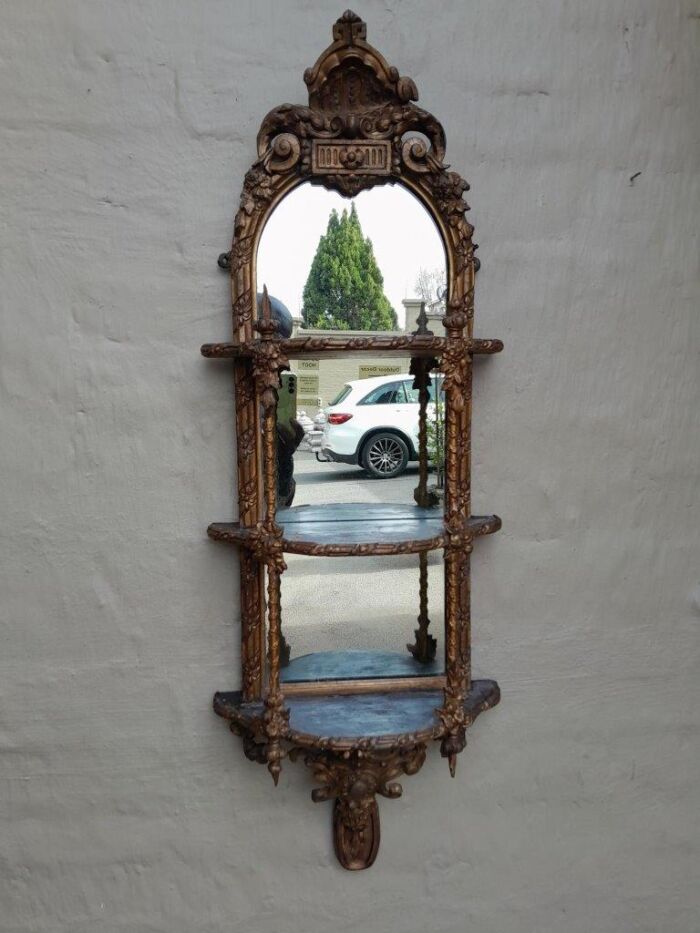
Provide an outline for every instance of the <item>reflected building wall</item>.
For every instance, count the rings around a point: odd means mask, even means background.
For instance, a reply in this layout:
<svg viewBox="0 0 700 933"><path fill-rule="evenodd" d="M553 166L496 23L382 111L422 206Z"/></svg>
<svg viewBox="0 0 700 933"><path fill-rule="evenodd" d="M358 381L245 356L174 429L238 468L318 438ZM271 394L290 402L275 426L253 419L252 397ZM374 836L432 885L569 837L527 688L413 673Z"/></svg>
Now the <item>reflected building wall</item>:
<svg viewBox="0 0 700 933"><path fill-rule="evenodd" d="M346 383L359 379L385 375L408 374L410 362L410 357L375 357L363 355L362 357L347 357L332 359L294 359L290 361L291 371L298 376L297 408L313 418L319 410L329 405ZM338 333L344 336L385 336L393 334L401 335L415 331L421 304L421 298L403 299L405 327L395 331L333 331L326 329L313 329L303 328L301 318L294 318L294 336L327 336L333 333ZM437 337L445 334L442 322L444 307L439 301L427 307L428 327Z"/></svg>

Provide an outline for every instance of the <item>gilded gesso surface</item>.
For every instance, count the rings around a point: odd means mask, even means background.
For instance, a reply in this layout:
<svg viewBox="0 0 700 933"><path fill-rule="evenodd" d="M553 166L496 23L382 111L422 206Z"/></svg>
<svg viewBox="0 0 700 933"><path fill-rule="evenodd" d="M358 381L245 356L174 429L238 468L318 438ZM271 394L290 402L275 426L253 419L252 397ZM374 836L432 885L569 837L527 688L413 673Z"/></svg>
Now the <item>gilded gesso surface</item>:
<svg viewBox="0 0 700 933"><path fill-rule="evenodd" d="M274 394L280 370L288 365L280 343L265 322L257 324L255 253L267 216L287 193L304 182L319 184L349 197L378 184L404 184L430 211L443 237L448 261L449 290L445 320L446 339L433 344L445 377L446 407L446 480L444 545L446 565L445 606L446 682L435 735L453 771L457 753L464 747L467 718L464 705L470 681L469 620L470 484L471 339L475 267L471 225L465 220L467 183L445 165L445 134L437 119L416 105L417 89L366 42L366 25L350 10L333 25L333 43L304 75L309 93L309 106L284 104L267 113L258 134L258 158L247 173L236 218L230 261L232 285L233 341L253 362L236 361L239 492L240 522L244 528L261 530L254 557L245 558L241 572L243 619L243 686L246 701L263 696L266 710L262 727L267 739L266 760L276 782L288 720L279 683L280 619L279 578L284 569L280 532L275 523L271 468ZM263 692L265 609L261 591L263 566L268 572L268 684ZM419 651L430 651L426 617L419 624ZM338 812L347 829L350 811L344 804ZM265 413L262 434L259 422L260 402ZM423 756L412 759L419 768Z"/></svg>

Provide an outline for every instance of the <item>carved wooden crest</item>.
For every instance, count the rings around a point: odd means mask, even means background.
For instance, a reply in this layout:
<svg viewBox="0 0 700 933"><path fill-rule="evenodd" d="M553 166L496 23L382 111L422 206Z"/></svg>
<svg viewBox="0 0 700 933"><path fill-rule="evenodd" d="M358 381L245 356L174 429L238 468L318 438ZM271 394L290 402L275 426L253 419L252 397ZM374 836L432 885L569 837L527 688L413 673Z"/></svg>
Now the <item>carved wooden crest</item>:
<svg viewBox="0 0 700 933"><path fill-rule="evenodd" d="M419 197L436 221L445 240L450 264L451 294L447 309L465 313L460 330L472 315L471 276L466 273L474 265L473 229L463 216L469 208L462 195L469 185L445 163L445 133L439 121L431 114L417 106L418 92L413 79L404 76L366 41L367 26L354 12L347 10L333 26L333 42L304 74L309 96L308 105L281 104L265 116L257 137L258 159L247 173L236 220L231 265L234 281L234 333L242 344L253 339L254 283L246 280L261 229L261 220L288 191L306 180L351 197L378 184L403 183Z"/></svg>

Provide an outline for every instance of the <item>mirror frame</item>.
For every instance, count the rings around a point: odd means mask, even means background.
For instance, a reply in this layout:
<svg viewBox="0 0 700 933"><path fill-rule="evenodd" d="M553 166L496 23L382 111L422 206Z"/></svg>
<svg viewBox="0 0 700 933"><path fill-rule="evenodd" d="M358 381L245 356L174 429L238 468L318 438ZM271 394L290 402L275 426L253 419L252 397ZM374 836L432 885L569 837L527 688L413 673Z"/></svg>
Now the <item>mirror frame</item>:
<svg viewBox="0 0 700 933"><path fill-rule="evenodd" d="M470 482L472 371L473 354L500 352L502 342L473 338L474 284L478 265L464 195L469 185L445 163L445 132L435 116L417 106L418 89L366 41L366 24L349 10L333 25L333 42L304 75L309 95L309 105L282 104L266 114L257 137L257 158L245 176L231 252L220 257L220 265L231 269L233 336L231 344L207 344L201 350L206 357L235 360L235 381L239 522L209 526L210 538L240 544L242 691L215 694L214 708L243 739L246 756L267 766L276 784L284 757L301 753L322 786L312 794L314 801L334 798L334 848L344 868L365 868L373 862L379 842L379 820L375 795L400 796L396 775L415 773L422 765L429 740L437 740L454 776L457 755L466 747L465 730L480 712L497 704L501 693L493 680L471 680L470 556L475 538L501 528L498 516L471 517ZM360 350L410 355L417 386L439 358L445 396L445 500L439 539L362 545L365 554L425 553L428 546L445 549L445 671L441 693L392 692L375 681L385 715L400 726L381 735L363 733L362 713L349 731L320 734L295 725L279 681L285 650L281 627L280 578L286 568L283 552L293 550L276 521L275 414L280 373L290 365L287 354L344 353ZM349 197L378 185L401 184L417 197L433 219L444 244L448 282L444 337L433 336L422 321L414 335L300 337L279 339L265 288L260 319L257 312L256 255L264 226L281 199L306 181ZM346 723L362 705L357 696L292 697L298 710L312 702L330 717L330 728L340 728L336 715ZM416 504L421 507L427 473L427 455L423 452ZM429 652L427 626L417 633L416 651ZM333 543L313 549L320 557L340 553Z"/></svg>
<svg viewBox="0 0 700 933"><path fill-rule="evenodd" d="M472 337L475 261L472 226L465 217L468 206L462 195L469 187L465 179L445 165L445 133L437 118L414 103L419 97L414 80L402 76L366 40L366 23L348 10L333 26L333 42L303 75L309 94L309 106L282 104L264 117L257 138L258 157L246 174L234 228L230 262L234 344L245 346L256 341L257 250L264 227L279 201L306 181L349 197L378 185L401 184L416 196L435 222L445 250L448 290L445 329L448 338ZM441 358L448 404L446 431L446 522L456 528L469 513L471 367L454 339ZM264 519L264 500L259 466L262 456L259 414L251 365L237 367L236 378L239 493L239 522L252 528ZM243 693L250 699L263 694L265 639L264 572L259 561L244 552L241 557ZM447 571L446 615L459 612L461 564ZM338 338L315 338L314 350L330 349ZM360 338L364 348L381 345L384 338ZM455 618L447 630L465 627ZM442 339L433 338L436 354Z"/></svg>

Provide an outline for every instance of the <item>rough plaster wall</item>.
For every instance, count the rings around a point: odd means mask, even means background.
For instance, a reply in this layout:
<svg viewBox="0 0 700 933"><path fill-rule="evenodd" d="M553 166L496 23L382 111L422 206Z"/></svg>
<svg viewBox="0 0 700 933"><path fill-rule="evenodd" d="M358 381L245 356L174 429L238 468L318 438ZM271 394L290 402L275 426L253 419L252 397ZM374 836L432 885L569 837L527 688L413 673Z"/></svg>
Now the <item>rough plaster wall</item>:
<svg viewBox="0 0 700 933"><path fill-rule="evenodd" d="M450 162L467 177L483 262L478 291L478 334L505 338L507 353L479 367L475 439L475 507L501 513L505 530L476 549L474 591L476 668L503 684L503 705L477 723L454 782L436 752L398 802L382 802L383 841L377 865L368 873L344 874L331 855L328 809L308 800L310 782L300 766L286 768L277 792L263 769L249 763L209 706L213 690L237 687L236 579L231 552L206 541L206 524L232 515L232 404L228 368L199 359L198 345L228 335L227 284L214 263L229 239L239 189L261 117L280 100L305 100L302 71L326 44L340 5L328 2L99 2L3 3L0 48L2 156L2 676L2 933L373 931L477 931L481 933L685 933L698 929L698 752L698 253L697 41L700 7L692 0L488 0L362 3L372 41L418 83L423 104L444 119Z"/></svg>

